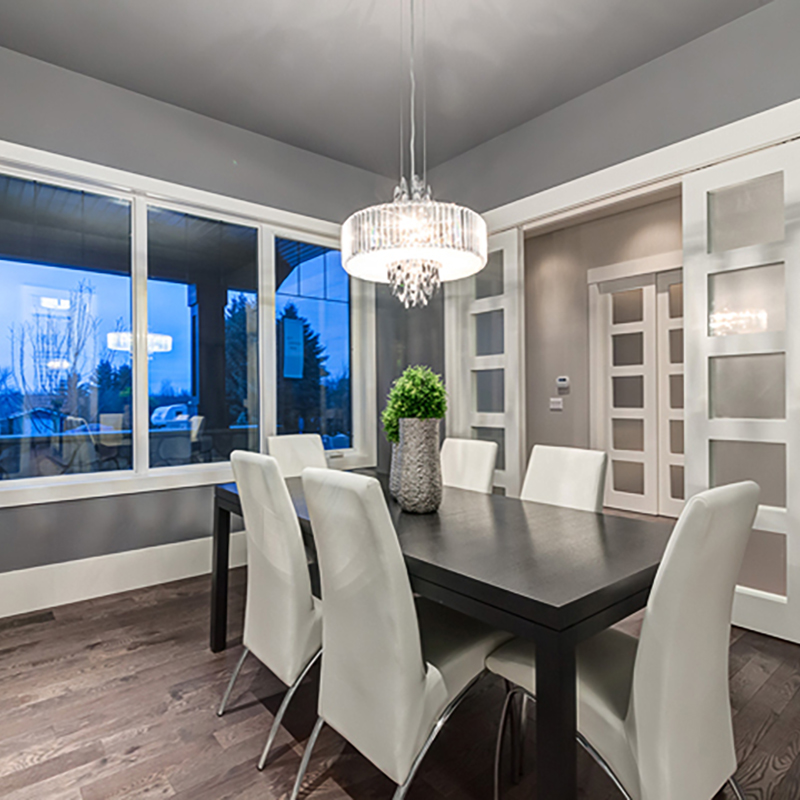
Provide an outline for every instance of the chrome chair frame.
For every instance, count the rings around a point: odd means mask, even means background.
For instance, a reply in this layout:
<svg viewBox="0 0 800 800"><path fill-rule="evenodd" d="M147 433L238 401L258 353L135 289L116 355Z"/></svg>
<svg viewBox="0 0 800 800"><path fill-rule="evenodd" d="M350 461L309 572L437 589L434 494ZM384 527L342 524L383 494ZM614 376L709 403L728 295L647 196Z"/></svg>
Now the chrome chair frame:
<svg viewBox="0 0 800 800"><path fill-rule="evenodd" d="M282 701L273 721L266 744L257 766L258 770L263 770L266 765L270 751L285 713L296 691L314 665L320 658L322 654L321 648L311 659L296 679L289 687ZM250 651L246 646L234 670L218 711L218 716L222 716L242 667L246 658Z"/></svg>
<svg viewBox="0 0 800 800"><path fill-rule="evenodd" d="M518 749L515 755L517 760L514 771L516 776L521 776L522 770L522 756L525 731L525 705L527 701L535 702L536 697L521 687L515 686L508 690L502 707L495 751L494 774L494 800L500 800L500 763L504 733L512 702L515 696L520 696L522 700L521 707L520 728L515 733L518 744ZM591 756L613 783L618 790L626 800L633 800L610 766L594 747L581 733L577 732L575 737L583 749ZM737 800L745 800L744 793L734 776L730 776L727 782Z"/></svg>
<svg viewBox="0 0 800 800"><path fill-rule="evenodd" d="M471 688L486 674L485 670L470 681L467 685L445 708L435 723L419 752L413 762L406 780L398 786L393 796L393 800L403 800L423 759L445 724L466 696ZM320 732L324 724L324 719L318 717L307 744L303 755L291 796L291 800L297 800L310 760L315 745Z"/></svg>

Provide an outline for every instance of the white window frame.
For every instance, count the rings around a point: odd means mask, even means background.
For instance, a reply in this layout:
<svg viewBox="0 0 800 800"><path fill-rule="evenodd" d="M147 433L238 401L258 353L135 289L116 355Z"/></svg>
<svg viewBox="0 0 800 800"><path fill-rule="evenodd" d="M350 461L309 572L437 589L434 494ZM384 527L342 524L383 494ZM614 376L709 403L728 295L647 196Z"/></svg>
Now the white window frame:
<svg viewBox="0 0 800 800"><path fill-rule="evenodd" d="M133 402L133 469L25 478L0 481L0 508L70 500L212 485L233 480L230 462L159 467L149 467L149 432L147 356L147 206L154 206L258 229L258 287L260 427L261 452L266 452L266 436L274 432L276 414L274 256L274 240L277 236L339 249L340 225L322 220L11 143L0 141L0 174L79 191L88 191L131 203L131 273L134 393ZM375 466L377 459L375 333L375 285L351 279L351 394L354 447L326 452L331 466L344 469Z"/></svg>

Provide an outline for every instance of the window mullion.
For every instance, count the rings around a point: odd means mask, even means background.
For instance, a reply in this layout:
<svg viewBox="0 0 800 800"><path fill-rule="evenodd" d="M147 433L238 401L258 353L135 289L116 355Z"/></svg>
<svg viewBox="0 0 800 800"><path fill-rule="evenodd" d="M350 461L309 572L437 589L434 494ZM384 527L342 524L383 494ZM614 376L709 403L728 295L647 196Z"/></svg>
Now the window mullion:
<svg viewBox="0 0 800 800"><path fill-rule="evenodd" d="M135 473L143 474L149 470L149 418L148 363L147 278L147 202L142 196L135 196L133 203L132 240L132 306L133 340L133 464Z"/></svg>
<svg viewBox="0 0 800 800"><path fill-rule="evenodd" d="M275 232L266 225L261 225L259 233L258 324L259 328L259 381L261 448L262 452L266 452L266 437L276 433L277 402L276 387L275 290L275 267L274 263L275 243Z"/></svg>

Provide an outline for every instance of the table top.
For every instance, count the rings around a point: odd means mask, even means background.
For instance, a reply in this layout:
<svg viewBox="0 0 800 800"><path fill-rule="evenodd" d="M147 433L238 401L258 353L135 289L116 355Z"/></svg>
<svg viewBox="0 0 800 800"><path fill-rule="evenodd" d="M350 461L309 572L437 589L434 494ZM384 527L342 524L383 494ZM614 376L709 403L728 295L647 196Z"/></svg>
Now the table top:
<svg viewBox="0 0 800 800"><path fill-rule="evenodd" d="M661 519L648 520L607 514L600 514L445 487L439 512L421 515L405 513L388 495L387 476L373 475L381 481L412 580L416 578L555 631L562 631L650 588L675 522ZM308 519L300 478L286 479L299 519L307 525ZM217 486L217 497L235 510L238 500L235 483Z"/></svg>

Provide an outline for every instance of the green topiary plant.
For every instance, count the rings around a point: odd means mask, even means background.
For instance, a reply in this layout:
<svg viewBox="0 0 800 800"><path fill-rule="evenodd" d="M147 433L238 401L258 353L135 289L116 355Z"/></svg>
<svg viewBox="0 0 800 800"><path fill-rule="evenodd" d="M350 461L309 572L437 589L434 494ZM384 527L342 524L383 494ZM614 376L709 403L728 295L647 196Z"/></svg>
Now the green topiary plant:
<svg viewBox="0 0 800 800"><path fill-rule="evenodd" d="M387 399L387 404L382 414L382 422L387 439L393 443L399 443L399 422L401 418L443 418L447 410L447 401L446 392L440 376L436 374L427 366L411 366L393 383Z"/></svg>

